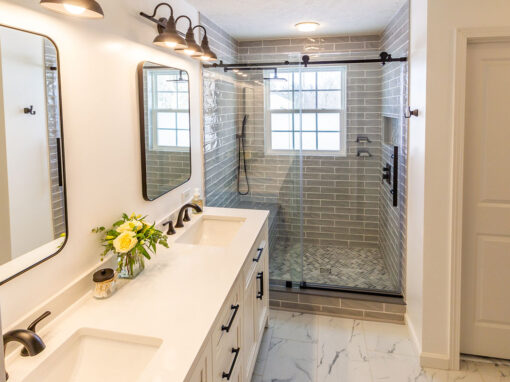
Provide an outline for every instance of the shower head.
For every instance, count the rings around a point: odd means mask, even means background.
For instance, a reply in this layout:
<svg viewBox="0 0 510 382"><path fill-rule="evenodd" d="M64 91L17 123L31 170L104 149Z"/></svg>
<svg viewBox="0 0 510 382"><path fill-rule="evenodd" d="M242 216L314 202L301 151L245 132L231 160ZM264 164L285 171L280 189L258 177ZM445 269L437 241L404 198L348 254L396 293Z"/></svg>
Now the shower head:
<svg viewBox="0 0 510 382"><path fill-rule="evenodd" d="M188 82L188 79L184 79L183 76L183 72L184 72L183 70L179 70L179 77L175 79L167 80L167 82Z"/></svg>
<svg viewBox="0 0 510 382"><path fill-rule="evenodd" d="M287 79L286 78L278 77L278 75L277 68L273 68L274 72L273 77L265 77L262 79L266 80L271 81L277 80L278 81L287 81Z"/></svg>

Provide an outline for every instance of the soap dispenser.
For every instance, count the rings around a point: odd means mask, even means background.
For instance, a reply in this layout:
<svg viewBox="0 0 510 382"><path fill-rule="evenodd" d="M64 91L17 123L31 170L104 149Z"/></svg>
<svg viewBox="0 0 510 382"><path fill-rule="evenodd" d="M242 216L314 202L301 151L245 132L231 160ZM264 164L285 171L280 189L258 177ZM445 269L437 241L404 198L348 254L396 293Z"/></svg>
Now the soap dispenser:
<svg viewBox="0 0 510 382"><path fill-rule="evenodd" d="M199 188L195 188L195 191L193 196L192 203L198 205L203 211L203 200L201 197ZM198 213L194 210L193 209L193 214L197 214Z"/></svg>

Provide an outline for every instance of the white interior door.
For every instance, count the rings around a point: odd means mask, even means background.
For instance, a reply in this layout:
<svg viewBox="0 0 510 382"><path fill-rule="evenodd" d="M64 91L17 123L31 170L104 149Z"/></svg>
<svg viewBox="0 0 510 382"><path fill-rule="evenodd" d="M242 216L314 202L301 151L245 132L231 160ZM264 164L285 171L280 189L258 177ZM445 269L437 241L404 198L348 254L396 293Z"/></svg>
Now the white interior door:
<svg viewBox="0 0 510 382"><path fill-rule="evenodd" d="M463 236L462 281L461 352L471 354L510 359L510 157L510 42L486 42L468 44L464 173Z"/></svg>

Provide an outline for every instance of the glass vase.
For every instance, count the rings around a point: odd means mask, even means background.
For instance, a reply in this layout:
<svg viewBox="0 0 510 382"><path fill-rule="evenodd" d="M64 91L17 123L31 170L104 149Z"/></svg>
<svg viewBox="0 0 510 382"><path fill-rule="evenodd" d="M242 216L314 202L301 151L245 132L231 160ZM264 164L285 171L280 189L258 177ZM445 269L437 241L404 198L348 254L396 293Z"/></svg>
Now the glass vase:
<svg viewBox="0 0 510 382"><path fill-rule="evenodd" d="M127 254L118 255L117 259L118 261L118 277L125 279L134 279L145 269L144 256L138 253L125 253Z"/></svg>

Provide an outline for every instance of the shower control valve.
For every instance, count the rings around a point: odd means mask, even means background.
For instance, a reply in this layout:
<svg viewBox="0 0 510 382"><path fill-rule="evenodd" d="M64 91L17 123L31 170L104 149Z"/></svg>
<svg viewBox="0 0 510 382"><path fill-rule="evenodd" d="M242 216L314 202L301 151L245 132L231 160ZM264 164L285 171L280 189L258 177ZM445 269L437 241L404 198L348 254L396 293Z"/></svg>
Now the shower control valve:
<svg viewBox="0 0 510 382"><path fill-rule="evenodd" d="M382 174L382 182L386 181L389 184L391 184L391 173L392 167L390 164L386 163L385 167L382 168L383 173Z"/></svg>

